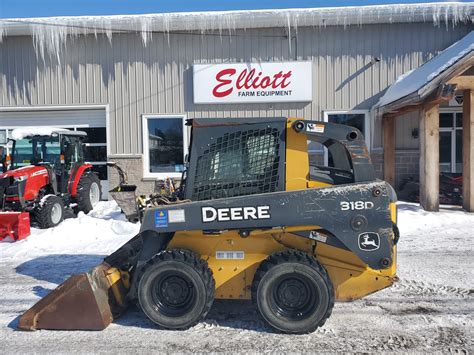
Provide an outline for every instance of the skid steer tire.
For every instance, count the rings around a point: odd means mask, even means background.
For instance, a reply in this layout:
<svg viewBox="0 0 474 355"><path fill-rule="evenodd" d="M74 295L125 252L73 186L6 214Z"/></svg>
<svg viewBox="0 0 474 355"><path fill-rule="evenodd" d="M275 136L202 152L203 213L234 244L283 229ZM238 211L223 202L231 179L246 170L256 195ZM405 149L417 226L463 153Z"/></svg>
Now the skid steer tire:
<svg viewBox="0 0 474 355"><path fill-rule="evenodd" d="M187 329L195 325L205 317L211 308L214 300L215 284L211 271L205 261L201 259L194 253L188 250L176 249L159 252L140 272L137 293L140 307L148 318L162 328L181 330Z"/></svg>
<svg viewBox="0 0 474 355"><path fill-rule="evenodd" d="M38 224L41 229L45 229L57 226L59 224L64 220L64 201L60 197L53 195L48 195L44 197L42 202L33 212L34 217Z"/></svg>
<svg viewBox="0 0 474 355"><path fill-rule="evenodd" d="M287 333L301 334L310 333L322 326L330 315L334 304L334 289L327 273L323 266L313 257L305 253L293 249L281 252L275 253L262 262L255 275L252 287L252 298L264 320L275 329Z"/></svg>
<svg viewBox="0 0 474 355"><path fill-rule="evenodd" d="M96 205L100 201L101 191L100 181L96 174L92 173L84 173L81 177L78 183L77 188L77 193L76 198L77 206L75 210L76 213L82 211L86 214L90 212Z"/></svg>

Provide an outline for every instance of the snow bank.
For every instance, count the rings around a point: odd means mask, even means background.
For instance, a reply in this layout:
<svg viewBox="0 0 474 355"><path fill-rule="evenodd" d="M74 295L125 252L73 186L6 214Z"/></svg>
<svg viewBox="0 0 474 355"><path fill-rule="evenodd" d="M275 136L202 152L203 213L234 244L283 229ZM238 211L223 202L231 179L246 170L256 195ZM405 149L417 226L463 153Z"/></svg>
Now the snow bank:
<svg viewBox="0 0 474 355"><path fill-rule="evenodd" d="M474 214L466 212L455 206L441 206L440 212L430 212L424 211L417 203L398 202L398 225L400 232L400 237L407 249L418 250L444 250L448 252L470 249L474 249L474 243L471 238L474 227ZM464 244L469 242L469 246Z"/></svg>
<svg viewBox="0 0 474 355"><path fill-rule="evenodd" d="M44 230L32 228L32 233L27 239L13 243L5 242L0 242L0 262L20 262L40 256L58 254L91 254L106 255L111 253L138 233L140 225L127 222L114 200L100 203L87 215L80 212L77 218L66 219L57 227Z"/></svg>
<svg viewBox="0 0 474 355"><path fill-rule="evenodd" d="M19 19L0 19L0 43L4 35L32 35L37 55L44 57L46 52L59 60L61 51L65 48L67 38L88 34L105 34L110 40L113 33L128 32L135 32L140 34L145 46L152 37L153 32L188 31L198 31L203 34L209 31L225 32L230 34L237 29L280 27L286 28L289 34L300 26L315 26L322 27L336 25L342 26L381 23L431 22L438 27L444 22L446 26L453 25L459 22L471 22L474 9L472 3L462 3L449 2L445 3L411 4L399 4L368 6L336 7L300 9L286 9L239 11L194 12L136 15L63 17Z"/></svg>
<svg viewBox="0 0 474 355"><path fill-rule="evenodd" d="M23 139L23 138L31 136L49 136L53 134L54 133L71 132L70 130L62 128L46 127L24 127L26 128L22 128L14 129L11 134L11 138L15 140Z"/></svg>
<svg viewBox="0 0 474 355"><path fill-rule="evenodd" d="M463 38L449 47L427 62L418 68L402 75L388 89L376 105L376 107L381 107L396 101L413 93L421 89L447 69L464 57L474 51L474 30Z"/></svg>

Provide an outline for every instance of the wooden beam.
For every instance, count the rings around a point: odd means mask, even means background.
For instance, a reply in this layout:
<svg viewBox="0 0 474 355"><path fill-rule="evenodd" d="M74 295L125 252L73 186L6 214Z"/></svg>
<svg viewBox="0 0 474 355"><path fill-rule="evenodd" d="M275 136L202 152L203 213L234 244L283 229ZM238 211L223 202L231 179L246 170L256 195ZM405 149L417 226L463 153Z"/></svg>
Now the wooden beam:
<svg viewBox="0 0 474 355"><path fill-rule="evenodd" d="M382 118L383 132L383 144L384 148L383 153L384 164L383 168L384 180L388 182L390 185L395 186L395 141L396 137L395 128L395 117L391 116Z"/></svg>
<svg viewBox="0 0 474 355"><path fill-rule="evenodd" d="M474 89L472 90L465 90L463 93L463 166L463 208L470 212L474 212Z"/></svg>
<svg viewBox="0 0 474 355"><path fill-rule="evenodd" d="M428 211L439 211L439 105L430 105L425 107L421 110L420 123L420 203L423 208Z"/></svg>
<svg viewBox="0 0 474 355"><path fill-rule="evenodd" d="M447 83L456 85L456 89L459 90L473 90L474 92L474 75L467 75L465 76L459 76L450 80L450 81Z"/></svg>
<svg viewBox="0 0 474 355"><path fill-rule="evenodd" d="M441 85L433 92L427 97L421 101L404 106L392 111L390 111L384 114L384 117L389 117L391 116L396 117L418 110L423 109L423 107L429 107L449 102L455 95L454 84L449 84L445 85Z"/></svg>

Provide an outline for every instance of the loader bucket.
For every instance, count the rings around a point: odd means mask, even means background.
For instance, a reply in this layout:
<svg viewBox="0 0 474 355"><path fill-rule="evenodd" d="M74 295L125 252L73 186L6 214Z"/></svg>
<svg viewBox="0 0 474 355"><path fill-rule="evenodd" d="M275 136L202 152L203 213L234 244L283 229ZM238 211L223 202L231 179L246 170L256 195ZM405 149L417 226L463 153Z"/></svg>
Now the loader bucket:
<svg viewBox="0 0 474 355"><path fill-rule="evenodd" d="M104 262L88 272L72 276L22 315L19 321L18 328L22 330L50 329L55 330L103 330L127 308L125 295L128 284L122 279L120 271Z"/></svg>
<svg viewBox="0 0 474 355"><path fill-rule="evenodd" d="M138 208L135 191L136 191L136 185L120 185L115 188L109 192L112 197L117 203L125 215L128 220L134 222L138 221L139 217Z"/></svg>

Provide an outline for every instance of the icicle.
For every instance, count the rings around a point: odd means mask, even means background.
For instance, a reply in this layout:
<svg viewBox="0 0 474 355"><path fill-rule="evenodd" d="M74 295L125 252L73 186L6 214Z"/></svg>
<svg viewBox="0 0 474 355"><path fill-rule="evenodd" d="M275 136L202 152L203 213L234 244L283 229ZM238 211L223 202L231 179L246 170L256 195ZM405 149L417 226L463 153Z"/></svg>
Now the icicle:
<svg viewBox="0 0 474 355"><path fill-rule="evenodd" d="M289 53L290 57L292 52L292 48L291 41L292 41L291 36L291 23L290 16L288 13L286 16L287 18L287 23L288 37Z"/></svg>

